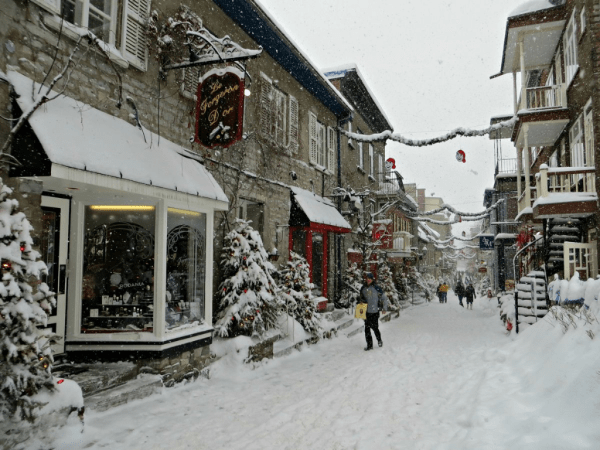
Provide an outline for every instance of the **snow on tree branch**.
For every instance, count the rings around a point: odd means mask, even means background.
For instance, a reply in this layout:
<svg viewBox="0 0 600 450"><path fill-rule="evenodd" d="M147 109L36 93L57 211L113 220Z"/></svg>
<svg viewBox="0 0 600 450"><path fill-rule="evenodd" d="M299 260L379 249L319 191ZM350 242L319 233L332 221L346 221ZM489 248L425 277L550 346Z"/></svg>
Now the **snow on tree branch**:
<svg viewBox="0 0 600 450"><path fill-rule="evenodd" d="M492 132L505 128L513 128L518 120L518 116L514 117L506 121L496 123L487 128L480 130L473 130L460 127L453 130L441 136L435 138L420 140L416 140L410 139L389 130L380 133L368 135L349 132L341 128L337 128L340 132L349 138L362 142L374 142L391 140L409 146L419 147L432 145L452 140L459 136L470 137L475 137L488 135Z"/></svg>

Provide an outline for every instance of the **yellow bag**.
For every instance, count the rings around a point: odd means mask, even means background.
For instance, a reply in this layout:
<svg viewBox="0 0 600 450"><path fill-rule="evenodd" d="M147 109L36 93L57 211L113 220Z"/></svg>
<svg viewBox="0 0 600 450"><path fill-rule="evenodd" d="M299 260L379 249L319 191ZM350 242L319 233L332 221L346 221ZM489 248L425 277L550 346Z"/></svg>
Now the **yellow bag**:
<svg viewBox="0 0 600 450"><path fill-rule="evenodd" d="M367 304L365 303L358 303L356 307L355 314L355 318L362 319L366 320Z"/></svg>

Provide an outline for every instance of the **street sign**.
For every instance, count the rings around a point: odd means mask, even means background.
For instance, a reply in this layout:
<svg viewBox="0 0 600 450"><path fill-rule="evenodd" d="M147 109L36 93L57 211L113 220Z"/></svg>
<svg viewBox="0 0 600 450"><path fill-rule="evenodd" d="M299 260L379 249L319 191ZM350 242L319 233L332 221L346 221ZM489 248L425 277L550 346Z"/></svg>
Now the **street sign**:
<svg viewBox="0 0 600 450"><path fill-rule="evenodd" d="M494 235L481 235L480 238L480 245L479 243L480 250L493 250L494 248Z"/></svg>

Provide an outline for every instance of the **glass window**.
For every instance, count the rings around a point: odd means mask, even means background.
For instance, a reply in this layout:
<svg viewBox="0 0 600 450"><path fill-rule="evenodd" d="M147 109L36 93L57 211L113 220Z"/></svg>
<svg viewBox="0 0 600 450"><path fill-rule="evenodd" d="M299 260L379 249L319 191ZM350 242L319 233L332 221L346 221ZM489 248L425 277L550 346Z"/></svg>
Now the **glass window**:
<svg viewBox="0 0 600 450"><path fill-rule="evenodd" d="M238 214L238 218L248 221L251 221L250 226L258 232L264 240L263 230L264 232L264 205L265 204L243 199L239 200Z"/></svg>
<svg viewBox="0 0 600 450"><path fill-rule="evenodd" d="M85 230L82 292L81 333L106 333L140 331L153 332L154 292L154 253L155 207L151 205L91 205L85 207L84 222Z"/></svg>
<svg viewBox="0 0 600 450"><path fill-rule="evenodd" d="M314 232L312 234L312 282L314 286L313 294L317 296L322 295L323 285L323 259L324 251L323 234Z"/></svg>
<svg viewBox="0 0 600 450"><path fill-rule="evenodd" d="M206 256L206 215L198 212L172 208L168 208L167 223L167 262L166 285L165 326L167 330L187 325L189 326L204 323L205 298Z"/></svg>
<svg viewBox="0 0 600 450"><path fill-rule="evenodd" d="M58 272L58 253L60 222L60 209L45 207L42 210L42 230L40 244L41 259L46 264L47 270L47 275L42 275L41 280L46 283L53 292L59 293ZM52 307L52 311L49 316L56 316L56 307Z"/></svg>
<svg viewBox="0 0 600 450"><path fill-rule="evenodd" d="M566 72L566 78L567 84L570 84L573 79L578 68L577 40L576 37L576 29L575 10L567 26L564 36L564 49Z"/></svg>
<svg viewBox="0 0 600 450"><path fill-rule="evenodd" d="M302 230L294 230L292 233L292 250L306 259L306 231Z"/></svg>
<svg viewBox="0 0 600 450"><path fill-rule="evenodd" d="M64 20L80 27L89 29L92 32L100 39L111 44L115 43L116 26L113 17L113 5L116 0L62 0L62 13Z"/></svg>

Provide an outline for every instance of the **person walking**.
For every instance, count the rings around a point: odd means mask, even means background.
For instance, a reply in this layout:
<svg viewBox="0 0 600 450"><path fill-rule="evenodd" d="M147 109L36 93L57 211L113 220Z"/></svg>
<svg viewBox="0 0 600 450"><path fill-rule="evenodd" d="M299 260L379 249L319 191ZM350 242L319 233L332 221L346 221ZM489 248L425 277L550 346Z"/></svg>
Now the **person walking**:
<svg viewBox="0 0 600 450"><path fill-rule="evenodd" d="M458 297L460 306L464 308L463 301L463 297L465 292L465 288L462 283L461 280L459 280L454 290L455 293Z"/></svg>
<svg viewBox="0 0 600 450"><path fill-rule="evenodd" d="M442 292L441 290L442 284L439 284L437 288L436 293L438 297L440 303L442 303Z"/></svg>
<svg viewBox="0 0 600 450"><path fill-rule="evenodd" d="M367 351L373 349L373 342L371 332L372 328L380 348L383 344L378 326L379 312L381 310L388 311L389 306L387 297L380 286L374 281L374 275L369 272L366 275L366 282L362 287L360 293L360 302L367 303L367 308L365 324L365 336L367 345L364 350Z"/></svg>
<svg viewBox="0 0 600 450"><path fill-rule="evenodd" d="M465 290L465 294L467 305L467 309L471 309L472 311L473 301L476 297L475 291L471 283L469 283Z"/></svg>
<svg viewBox="0 0 600 450"><path fill-rule="evenodd" d="M440 290L442 294L442 299L441 297L442 303L447 303L447 295L449 288L449 286L444 282L443 282L440 288Z"/></svg>

